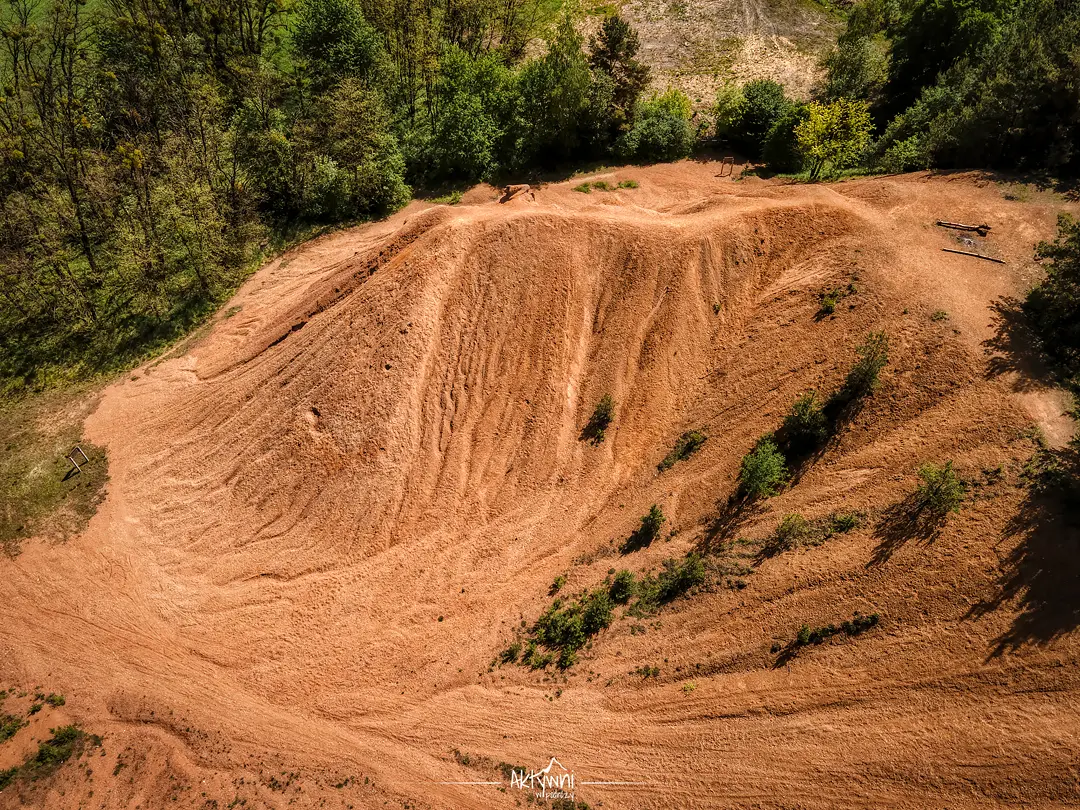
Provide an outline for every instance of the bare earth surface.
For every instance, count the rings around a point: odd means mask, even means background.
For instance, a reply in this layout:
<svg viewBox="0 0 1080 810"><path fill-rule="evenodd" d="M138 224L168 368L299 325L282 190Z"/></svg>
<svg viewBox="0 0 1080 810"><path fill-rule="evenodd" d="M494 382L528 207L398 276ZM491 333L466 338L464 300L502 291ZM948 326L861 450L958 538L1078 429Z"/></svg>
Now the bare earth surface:
<svg viewBox="0 0 1080 810"><path fill-rule="evenodd" d="M1080 585L1077 534L1057 515L1040 515L1019 481L1038 431L1059 445L1072 433L1060 394L1045 386L1012 325L1014 300L1035 276L1032 243L1052 235L1059 199L1012 202L976 175L913 175L812 186L717 178L717 164L688 162L603 175L640 182L640 188L580 195L563 182L498 205L493 189L477 188L457 207L413 205L388 221L316 239L269 263L248 282L202 339L110 387L87 423L87 438L109 450L109 496L85 533L65 544L26 543L20 557L0 560L0 686L65 693L67 706L45 711L0 749L0 769L18 763L52 725L73 720L104 737L103 747L49 779L0 792L0 805L60 808L254 807L515 807L526 795L506 784L495 763L541 767L553 756L576 773L578 800L607 808L1066 807L1080 802ZM548 604L552 579L565 573L568 593L598 584L612 567L645 571L701 545L744 566L742 574L641 621L618 617L566 675L491 664L523 619L531 623ZM833 391L852 364L858 341L877 328L892 336L891 362L873 399L783 494L717 528L742 456L806 390ZM973 487L965 506L937 536L912 536L887 519L887 510L915 487L918 464L951 459ZM766 556L760 548L785 513L817 517L839 509L870 512L865 526L816 546ZM877 611L883 623L866 634L807 648L785 663L771 650L792 640L801 626L836 622ZM678 532L627 556L616 550L654 502ZM940 252L960 245L937 218L994 225L980 249L1006 265ZM598 448L578 439L595 403L609 391L617 402L615 423ZM710 437L698 455L660 474L656 467L682 431L702 426ZM855 283L832 317L816 318L820 291ZM3 711L26 710L9 696Z"/></svg>
<svg viewBox="0 0 1080 810"><path fill-rule="evenodd" d="M640 34L642 46L639 57L653 68L653 85L662 90L672 84L687 93L698 108L714 102L717 87L726 82L742 83L756 79L772 79L783 83L789 96L806 100L821 72L819 64L822 54L834 45L844 20L811 0L626 0L619 9Z"/></svg>

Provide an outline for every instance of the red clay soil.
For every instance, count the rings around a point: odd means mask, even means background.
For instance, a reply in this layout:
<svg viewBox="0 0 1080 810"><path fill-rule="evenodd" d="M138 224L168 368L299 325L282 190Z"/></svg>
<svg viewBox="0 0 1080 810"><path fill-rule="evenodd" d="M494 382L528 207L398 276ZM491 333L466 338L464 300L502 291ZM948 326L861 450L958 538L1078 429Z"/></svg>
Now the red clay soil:
<svg viewBox="0 0 1080 810"><path fill-rule="evenodd" d="M109 496L84 534L64 544L26 543L20 557L0 561L0 687L64 693L68 701L1 746L0 768L20 762L53 723L76 721L105 741L46 780L18 781L0 794L0 807L515 807L532 797L505 780L498 762L540 769L553 757L575 773L577 800L602 808L1066 807L1080 802L1080 562L1076 533L1060 515L1040 514L1021 478L1040 432L1059 446L1072 434L1063 397L1045 383L1016 326L1015 299L1037 275L1032 244L1053 234L1060 198L1015 203L978 175L912 175L809 186L717 177L718 164L689 162L597 176L639 182L639 188L576 194L577 178L498 205L494 188L476 188L455 208L415 203L388 221L315 239L268 264L246 284L204 337L108 388L85 433L110 454ZM551 601L549 586L562 573L567 594L599 584L613 567L645 572L704 545L714 584L643 619L618 617L564 674L492 661ZM805 390L835 391L871 329L889 333L891 361L878 391L781 495L721 521L742 457ZM964 508L935 535L905 531L889 509L915 488L919 464L950 459L971 486ZM813 519L840 510L867 512L863 527L814 546L762 553L781 516L795 511ZM858 613L880 613L878 628L780 656L801 626L837 623ZM669 516L662 539L629 555L617 550L654 502ZM710 437L698 454L660 474L656 467L681 433L694 427ZM598 447L578 436L604 393L615 398L615 421ZM991 236L966 246L935 219L992 224ZM818 316L820 292L852 284L832 316ZM946 246L1002 257L1004 265L941 252ZM9 697L0 711L24 712L27 699Z"/></svg>

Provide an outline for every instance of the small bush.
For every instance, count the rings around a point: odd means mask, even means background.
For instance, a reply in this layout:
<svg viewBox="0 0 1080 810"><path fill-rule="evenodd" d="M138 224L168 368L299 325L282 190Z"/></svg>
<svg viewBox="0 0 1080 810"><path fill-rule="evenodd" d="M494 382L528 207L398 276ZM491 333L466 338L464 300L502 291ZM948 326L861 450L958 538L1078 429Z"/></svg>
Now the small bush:
<svg viewBox="0 0 1080 810"><path fill-rule="evenodd" d="M572 666L576 661L576 652L594 635L611 624L613 616L613 605L607 589L601 588L585 594L576 601L566 603L557 598L538 619L531 629L532 634L520 663L536 669L545 668L557 659L557 665L561 668ZM539 647L546 647L551 652L541 653Z"/></svg>
<svg viewBox="0 0 1080 810"><path fill-rule="evenodd" d="M742 459L739 476L739 487L742 494L750 498L770 497L778 492L786 482L788 474L784 458L770 434L759 440L753 449Z"/></svg>
<svg viewBox="0 0 1080 810"><path fill-rule="evenodd" d="M903 173L926 167L929 161L922 140L917 134L904 140L894 142L883 152L876 167L887 173Z"/></svg>
<svg viewBox="0 0 1080 810"><path fill-rule="evenodd" d="M702 430L692 430L684 433L680 436L670 453L657 465L660 471L667 470L679 461L687 459L699 450L708 438Z"/></svg>
<svg viewBox="0 0 1080 810"><path fill-rule="evenodd" d="M861 345L856 348L858 359L846 378L841 394L845 401L851 401L871 394L878 386L880 373L888 362L889 339L885 332L870 332Z"/></svg>
<svg viewBox="0 0 1080 810"><path fill-rule="evenodd" d="M829 429L828 420L823 410L823 405L817 398L816 391L809 391L798 398L785 418L781 430L786 449L795 456L814 451L823 444L828 437Z"/></svg>
<svg viewBox="0 0 1080 810"><path fill-rule="evenodd" d="M501 663L508 664L517 662L521 652L522 646L520 641L515 641L504 650L502 652L499 657Z"/></svg>
<svg viewBox="0 0 1080 810"><path fill-rule="evenodd" d="M917 472L922 481L916 492L916 500L920 508L940 517L946 517L950 512L959 512L965 492L964 484L955 473L951 460L940 466L930 463L922 465Z"/></svg>
<svg viewBox="0 0 1080 810"><path fill-rule="evenodd" d="M89 735L76 725L68 725L49 730L52 736L48 741L39 743L38 753L24 764L23 770L34 777L47 774L89 745L95 746L100 744L101 738L95 735Z"/></svg>
<svg viewBox="0 0 1080 810"><path fill-rule="evenodd" d="M609 589L609 596L612 602L616 604L626 604L635 594L637 590L637 584L634 575L631 571L623 569L617 573Z"/></svg>
<svg viewBox="0 0 1080 810"><path fill-rule="evenodd" d="M28 723L15 715L4 714L0 716L0 743L4 742L12 737L23 727Z"/></svg>
<svg viewBox="0 0 1080 810"><path fill-rule="evenodd" d="M641 525L625 542L621 549L623 553L628 553L648 546L658 537L666 518L662 510L657 504L653 504L648 513L641 518Z"/></svg>
<svg viewBox="0 0 1080 810"><path fill-rule="evenodd" d="M691 124L691 103L689 98L679 90L672 88L662 94L654 95L651 99L638 103L632 128L621 137L616 145L616 151L625 158L642 161L663 161L676 160L688 156L694 144L694 134Z"/></svg>
<svg viewBox="0 0 1080 810"><path fill-rule="evenodd" d="M705 581L706 573L703 561L700 555L691 553L681 562L671 559L665 560L658 575L645 577L639 589L639 601L644 608L662 605L687 592Z"/></svg>
<svg viewBox="0 0 1080 810"><path fill-rule="evenodd" d="M775 532L775 539L782 548L792 549L797 547L803 538L809 534L812 530L811 524L800 514L795 513L787 515L782 519Z"/></svg>
<svg viewBox="0 0 1080 810"><path fill-rule="evenodd" d="M836 635L843 634L854 637L878 625L881 617L876 613L864 616L856 612L852 620L843 622L839 625L828 625L812 629L805 623L799 630L792 647L806 646L810 644L821 644L829 638Z"/></svg>
<svg viewBox="0 0 1080 810"><path fill-rule="evenodd" d="M856 529L862 524L863 516L856 512L850 512L846 513L834 513L830 519L832 531L839 533L844 533Z"/></svg>
<svg viewBox="0 0 1080 810"><path fill-rule="evenodd" d="M582 438L588 440L597 445L603 442L606 437L606 430L611 424L614 418L615 403L610 394L605 394L599 402L582 432Z"/></svg>

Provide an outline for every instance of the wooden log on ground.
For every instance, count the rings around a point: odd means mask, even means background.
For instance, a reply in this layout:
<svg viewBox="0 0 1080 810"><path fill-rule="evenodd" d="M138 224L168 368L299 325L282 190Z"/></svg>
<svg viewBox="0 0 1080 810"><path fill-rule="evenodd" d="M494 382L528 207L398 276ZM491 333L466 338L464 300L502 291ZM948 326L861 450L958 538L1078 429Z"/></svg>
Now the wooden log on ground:
<svg viewBox="0 0 1080 810"><path fill-rule="evenodd" d="M946 252L978 258L989 261L1001 264L1007 263L1003 260L975 253L946 248L941 249Z"/></svg>

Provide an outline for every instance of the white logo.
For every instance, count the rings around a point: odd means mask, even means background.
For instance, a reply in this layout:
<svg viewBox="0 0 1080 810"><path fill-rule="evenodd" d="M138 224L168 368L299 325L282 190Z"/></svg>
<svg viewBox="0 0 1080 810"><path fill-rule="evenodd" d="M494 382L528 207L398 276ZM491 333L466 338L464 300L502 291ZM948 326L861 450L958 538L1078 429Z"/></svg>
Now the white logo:
<svg viewBox="0 0 1080 810"><path fill-rule="evenodd" d="M553 756L545 768L529 773L524 770L512 769L510 775L510 787L519 789L532 791L535 797L539 799L564 799L575 800L575 774L564 766Z"/></svg>

